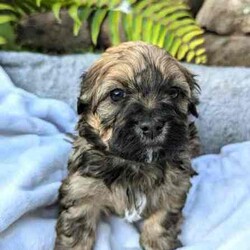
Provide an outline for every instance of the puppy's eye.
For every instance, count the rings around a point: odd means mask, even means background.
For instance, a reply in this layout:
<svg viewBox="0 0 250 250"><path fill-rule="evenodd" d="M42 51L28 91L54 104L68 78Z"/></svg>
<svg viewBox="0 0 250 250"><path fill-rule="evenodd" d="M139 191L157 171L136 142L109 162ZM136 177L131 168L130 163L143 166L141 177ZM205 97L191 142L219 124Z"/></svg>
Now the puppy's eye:
<svg viewBox="0 0 250 250"><path fill-rule="evenodd" d="M110 95L111 99L115 102L119 101L125 97L125 93L124 90L118 88L113 90L110 92Z"/></svg>
<svg viewBox="0 0 250 250"><path fill-rule="evenodd" d="M176 87L171 87L168 92L172 99L173 98L177 98L178 97L180 93L180 89Z"/></svg>

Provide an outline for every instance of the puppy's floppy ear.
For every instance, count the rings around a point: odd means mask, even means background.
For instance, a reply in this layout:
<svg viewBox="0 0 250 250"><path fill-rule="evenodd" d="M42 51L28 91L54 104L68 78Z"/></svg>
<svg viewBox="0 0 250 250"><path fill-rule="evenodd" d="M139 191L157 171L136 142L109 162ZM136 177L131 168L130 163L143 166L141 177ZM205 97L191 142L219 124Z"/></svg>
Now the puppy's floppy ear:
<svg viewBox="0 0 250 250"><path fill-rule="evenodd" d="M199 115L197 111L196 106L193 102L190 102L188 108L189 109L189 113L196 117L197 119Z"/></svg>
<svg viewBox="0 0 250 250"><path fill-rule="evenodd" d="M87 76L87 71L85 72L81 75L81 92L80 96L77 101L77 111L78 115L85 113L88 109L89 103L89 98L87 97L87 93L84 93L86 89L86 84L85 84Z"/></svg>
<svg viewBox="0 0 250 250"><path fill-rule="evenodd" d="M189 101L188 109L189 113L196 117L196 119L199 115L197 111L197 110L196 106L199 104L199 100L197 96L200 92L200 88L198 84L195 79L195 75L188 70L179 63L180 68L186 79L190 87L191 93L191 97Z"/></svg>
<svg viewBox="0 0 250 250"><path fill-rule="evenodd" d="M85 106L86 108L86 104L83 103L80 98L78 98L77 103L77 114L79 115L83 113L84 113L85 109L86 110Z"/></svg>

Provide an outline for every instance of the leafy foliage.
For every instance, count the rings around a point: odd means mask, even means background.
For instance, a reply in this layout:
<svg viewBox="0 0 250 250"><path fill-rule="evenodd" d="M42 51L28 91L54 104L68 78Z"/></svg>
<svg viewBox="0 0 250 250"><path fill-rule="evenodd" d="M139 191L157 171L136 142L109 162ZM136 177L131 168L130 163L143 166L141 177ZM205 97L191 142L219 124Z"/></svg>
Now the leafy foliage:
<svg viewBox="0 0 250 250"><path fill-rule="evenodd" d="M206 55L204 45L203 31L197 24L190 14L189 7L181 0L128 0L129 12L120 7L124 5L124 1L118 0L41 0L14 0L7 3L0 3L0 25L9 23L14 24L24 15L30 14L34 12L43 12L52 10L57 20L60 22L60 9L67 9L70 16L74 21L73 34L77 36L83 22L87 21L90 23L91 39L95 46L104 20L107 20L110 34L110 38L113 45L119 44L122 40L121 29L125 34L125 39L134 41L141 40L157 45L162 48L165 48L168 52L179 60L193 61L197 63L206 63ZM0 45L9 41L0 33Z"/></svg>

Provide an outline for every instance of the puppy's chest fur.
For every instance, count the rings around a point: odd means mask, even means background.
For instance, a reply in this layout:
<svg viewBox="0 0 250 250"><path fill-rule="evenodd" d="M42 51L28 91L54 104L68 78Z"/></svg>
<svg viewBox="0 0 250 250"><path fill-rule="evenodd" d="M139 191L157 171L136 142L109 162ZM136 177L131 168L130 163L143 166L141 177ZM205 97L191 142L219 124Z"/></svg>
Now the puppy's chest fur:
<svg viewBox="0 0 250 250"><path fill-rule="evenodd" d="M131 205L130 203L130 207L125 209L124 217L127 221L131 223L134 222L138 221L138 220L142 219L142 214L147 204L147 198L145 194L143 192L135 191L133 195L134 197L134 201Z"/></svg>
<svg viewBox="0 0 250 250"><path fill-rule="evenodd" d="M131 205L130 203L130 207L125 209L125 213L124 216L125 220L126 220L131 223L138 221L142 219L142 214L145 209L147 205L148 199L145 193L141 191L138 191L132 190L133 194L133 200ZM153 149L147 149L146 152L146 162L150 163L153 159L153 155L154 153Z"/></svg>

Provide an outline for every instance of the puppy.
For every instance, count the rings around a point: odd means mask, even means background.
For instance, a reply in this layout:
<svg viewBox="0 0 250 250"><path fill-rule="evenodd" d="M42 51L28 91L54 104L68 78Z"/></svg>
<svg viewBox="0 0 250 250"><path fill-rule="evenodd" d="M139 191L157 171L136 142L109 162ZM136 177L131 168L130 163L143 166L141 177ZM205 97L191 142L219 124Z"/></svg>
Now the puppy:
<svg viewBox="0 0 250 250"><path fill-rule="evenodd" d="M68 167L68 176L61 186L59 199L61 208L57 225L57 236L55 249L63 249L92 250L94 243L97 223L101 215L112 213L126 218L129 223L144 219L141 233L140 242L144 250L170 250L175 249L181 245L177 237L180 231L180 225L182 221L182 211L190 185L190 178L194 173L190 164L191 155L198 152L198 141L197 132L193 123L189 123L188 115L198 116L196 109L198 86L194 79L192 74L181 65L166 52L158 47L141 42L128 42L107 50L99 60L82 77L81 93L78 102L79 121L77 127L79 135L74 142L73 151L70 157Z"/></svg>

